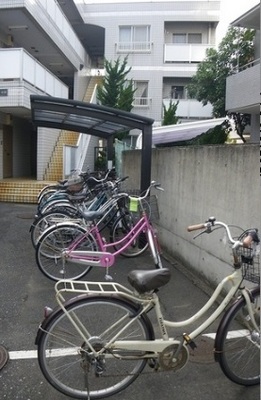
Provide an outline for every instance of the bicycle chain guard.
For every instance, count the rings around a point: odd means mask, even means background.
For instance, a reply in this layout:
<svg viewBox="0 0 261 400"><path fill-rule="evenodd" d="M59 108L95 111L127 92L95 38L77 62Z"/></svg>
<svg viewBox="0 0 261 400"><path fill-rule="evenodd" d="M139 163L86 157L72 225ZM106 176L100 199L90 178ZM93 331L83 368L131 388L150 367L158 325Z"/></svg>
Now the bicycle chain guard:
<svg viewBox="0 0 261 400"><path fill-rule="evenodd" d="M187 348L188 347L183 345L181 349L178 351L179 346L178 344L175 344L168 346L160 353L159 358L159 365L162 370L170 370L177 371L181 369L185 366L187 362L189 357L189 353Z"/></svg>

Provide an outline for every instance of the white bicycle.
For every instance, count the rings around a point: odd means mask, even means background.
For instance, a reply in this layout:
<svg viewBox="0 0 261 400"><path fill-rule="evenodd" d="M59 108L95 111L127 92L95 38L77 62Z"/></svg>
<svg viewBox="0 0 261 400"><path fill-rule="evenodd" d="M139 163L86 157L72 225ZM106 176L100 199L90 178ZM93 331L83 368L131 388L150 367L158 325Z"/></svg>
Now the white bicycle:
<svg viewBox="0 0 261 400"><path fill-rule="evenodd" d="M255 248L259 241L257 230L246 230L237 241L232 238L228 225L210 218L207 223L189 227L189 231L200 229L209 233L220 227L224 228L232 248L234 257L234 272L222 280L207 303L191 318L178 322L170 321L164 318L156 290L170 280L170 271L166 268L155 270L134 270L127 276L133 290L112 282L90 282L62 280L55 284L56 297L59 307L55 310L46 309L46 317L39 328L36 340L40 368L48 382L65 395L79 399L99 399L114 395L126 388L140 375L147 362L153 371L176 371L184 367L190 358L188 348L195 346L194 340L208 328L221 314L226 309L216 333L214 348L215 361L218 361L225 375L235 383L246 386L260 384L260 286L250 290L244 286L244 279L252 279L255 283L259 282L259 272L256 261ZM223 300L209 317L195 329L180 336L169 336L169 328L186 328L205 314L215 303L227 283L230 288ZM154 308L161 337L157 339L148 313Z"/></svg>

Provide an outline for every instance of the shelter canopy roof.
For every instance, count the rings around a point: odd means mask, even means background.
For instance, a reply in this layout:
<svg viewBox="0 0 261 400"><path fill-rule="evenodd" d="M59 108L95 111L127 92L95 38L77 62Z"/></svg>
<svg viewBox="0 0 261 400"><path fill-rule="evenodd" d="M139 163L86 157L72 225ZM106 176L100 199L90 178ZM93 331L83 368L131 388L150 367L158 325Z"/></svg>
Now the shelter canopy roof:
<svg viewBox="0 0 261 400"><path fill-rule="evenodd" d="M60 98L45 96L31 95L31 101L32 121L37 126L42 126L51 128L71 130L96 136L106 139L110 136L115 134L133 129L139 129L143 131L145 126L152 126L154 120L152 119L121 110L116 109L95 104Z"/></svg>
<svg viewBox="0 0 261 400"><path fill-rule="evenodd" d="M37 126L52 128L63 130L69 130L92 135L100 137L108 140L108 160L112 160L111 147L113 136L120 132L129 131L133 129L138 129L142 131L141 168L140 177L140 188L141 192L147 189L150 184L151 178L151 159L152 137L152 126L155 120L142 116L121 110L90 103L73 100L46 96L30 95L31 104L32 122Z"/></svg>

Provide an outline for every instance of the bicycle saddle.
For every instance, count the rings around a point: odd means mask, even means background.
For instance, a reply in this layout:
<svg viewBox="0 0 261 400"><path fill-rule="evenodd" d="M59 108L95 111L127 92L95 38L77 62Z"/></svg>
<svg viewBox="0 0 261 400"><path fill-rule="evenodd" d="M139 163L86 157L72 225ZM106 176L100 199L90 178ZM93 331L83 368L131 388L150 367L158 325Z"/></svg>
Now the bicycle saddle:
<svg viewBox="0 0 261 400"><path fill-rule="evenodd" d="M128 280L132 287L137 290L138 293L143 293L151 291L163 286L169 282L171 276L170 272L168 268L161 268L163 269L151 270L135 270L131 271L128 275Z"/></svg>

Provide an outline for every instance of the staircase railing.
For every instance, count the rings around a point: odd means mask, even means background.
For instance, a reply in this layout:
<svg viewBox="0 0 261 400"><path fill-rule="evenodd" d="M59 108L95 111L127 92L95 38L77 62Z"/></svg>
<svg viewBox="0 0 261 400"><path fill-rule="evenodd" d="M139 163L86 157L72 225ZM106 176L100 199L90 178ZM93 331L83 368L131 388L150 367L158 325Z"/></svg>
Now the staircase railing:
<svg viewBox="0 0 261 400"><path fill-rule="evenodd" d="M90 135L80 133L76 146L65 145L64 148L64 173L63 171L64 178L68 177L71 173L72 170L77 170L82 171L89 145L91 137ZM96 103L97 101L96 94L97 96L97 90L98 84L95 84L95 86L91 96L90 103Z"/></svg>

